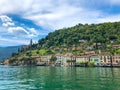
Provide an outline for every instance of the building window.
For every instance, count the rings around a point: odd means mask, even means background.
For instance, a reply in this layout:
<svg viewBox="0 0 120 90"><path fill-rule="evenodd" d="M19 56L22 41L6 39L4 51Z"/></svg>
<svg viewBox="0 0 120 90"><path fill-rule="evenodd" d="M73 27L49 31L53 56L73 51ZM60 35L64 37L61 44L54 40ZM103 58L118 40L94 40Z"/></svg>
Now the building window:
<svg viewBox="0 0 120 90"><path fill-rule="evenodd" d="M116 60L116 63L118 63L118 60Z"/></svg>

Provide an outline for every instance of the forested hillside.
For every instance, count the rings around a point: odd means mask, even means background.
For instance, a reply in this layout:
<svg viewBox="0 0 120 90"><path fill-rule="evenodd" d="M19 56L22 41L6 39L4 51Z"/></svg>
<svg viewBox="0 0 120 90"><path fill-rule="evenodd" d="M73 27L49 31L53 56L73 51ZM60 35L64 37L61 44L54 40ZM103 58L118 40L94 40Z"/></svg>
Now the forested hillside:
<svg viewBox="0 0 120 90"><path fill-rule="evenodd" d="M79 24L73 27L69 28L65 28L58 30L57 30L54 32L49 33L46 37L47 38L41 39L39 41L39 45L41 46L45 45L43 46L49 47L53 46L57 47L63 45L69 46L74 45L79 45L81 40L87 40L87 44L90 45L92 45L94 43L101 43L105 45L110 44L108 43L113 42L115 44L119 44L120 42L120 22L115 22L111 23L105 23L97 24L93 24L87 25L89 24L82 25L84 24Z"/></svg>

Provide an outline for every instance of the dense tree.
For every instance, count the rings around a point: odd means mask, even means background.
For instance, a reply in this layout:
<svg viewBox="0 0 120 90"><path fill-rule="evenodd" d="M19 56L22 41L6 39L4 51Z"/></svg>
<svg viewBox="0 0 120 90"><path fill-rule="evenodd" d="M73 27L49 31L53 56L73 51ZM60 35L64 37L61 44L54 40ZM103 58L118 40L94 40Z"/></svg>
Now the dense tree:
<svg viewBox="0 0 120 90"><path fill-rule="evenodd" d="M80 45L79 40L87 40L88 42L87 44L89 45L95 43L100 43L104 44L105 47L106 45L106 44L110 43L111 40L114 40L115 43L120 43L120 22L117 22L113 23L109 23L93 24L90 25L86 24L85 25L79 24L73 27L69 28L64 28L48 34L45 38L39 40L39 45L41 46L52 47L50 46L59 47L65 44L67 46L76 45Z"/></svg>
<svg viewBox="0 0 120 90"><path fill-rule="evenodd" d="M56 59L57 60L56 56L52 55L51 60L50 58L50 62L55 63Z"/></svg>
<svg viewBox="0 0 120 90"><path fill-rule="evenodd" d="M26 56L30 56L28 57L32 56L32 55L31 51L27 51L26 54Z"/></svg>

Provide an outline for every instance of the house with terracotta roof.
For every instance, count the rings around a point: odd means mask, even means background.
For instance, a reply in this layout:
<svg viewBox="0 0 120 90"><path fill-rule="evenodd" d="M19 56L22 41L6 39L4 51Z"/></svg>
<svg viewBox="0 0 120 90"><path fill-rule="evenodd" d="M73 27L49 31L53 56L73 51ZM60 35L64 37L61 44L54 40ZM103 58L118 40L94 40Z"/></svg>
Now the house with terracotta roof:
<svg viewBox="0 0 120 90"><path fill-rule="evenodd" d="M112 45L112 48L119 49L120 49L120 44L115 44L117 45Z"/></svg>

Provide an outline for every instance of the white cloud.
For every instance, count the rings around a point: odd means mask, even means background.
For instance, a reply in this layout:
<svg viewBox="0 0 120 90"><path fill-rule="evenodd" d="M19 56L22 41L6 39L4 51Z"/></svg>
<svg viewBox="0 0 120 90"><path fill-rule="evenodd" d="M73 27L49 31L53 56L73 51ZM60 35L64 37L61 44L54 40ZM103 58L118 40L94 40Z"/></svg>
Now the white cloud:
<svg viewBox="0 0 120 90"><path fill-rule="evenodd" d="M105 17L97 19L99 23L104 22L115 22L120 21L120 15L108 15L110 16L106 15Z"/></svg>
<svg viewBox="0 0 120 90"><path fill-rule="evenodd" d="M53 30L62 28L67 27L73 26L79 23L97 23L106 22L111 21L109 22L115 21L119 21L120 19L120 14L116 15L110 15L99 8L99 9L97 8L93 9L93 6L93 5L97 5L95 7L100 7L101 5L100 1L101 3L102 1L102 6L109 4L112 8L112 5L118 5L120 4L120 0L103 0L99 1L93 0L11 0L13 1L7 0L0 0L0 8L1 6L0 15L1 15L0 18L2 22L2 27L0 27L0 32L2 32L2 34L8 34L13 35L16 37L20 38L20 35L22 38L22 36L26 38L31 38L36 37L40 35L46 34L51 31L43 31L41 32L37 30L33 27L22 27L16 24L10 17L4 15L14 14L17 15L25 19L29 19L30 20L37 25L46 28L49 28L45 30ZM94 3L93 4L89 4L92 3Z"/></svg>
<svg viewBox="0 0 120 90"><path fill-rule="evenodd" d="M60 28L72 26L80 22L83 22L81 23L85 22L84 20L89 14L88 12L90 11L86 11L80 7L70 5L66 3L64 5L65 0L62 2L60 2L64 4L57 7L53 5L52 10L51 8L47 10L50 12L44 14L40 12L40 13L35 14L31 13L30 14L26 14L22 17L29 19L33 21L38 25L45 27L46 27L54 29L58 29ZM94 13L94 11L89 12L94 14L91 15L92 17L92 15L95 16L96 12Z"/></svg>
<svg viewBox="0 0 120 90"><path fill-rule="evenodd" d="M5 22L7 23L3 23L2 26L6 27L10 26L14 26L15 24L12 22Z"/></svg>
<svg viewBox="0 0 120 90"><path fill-rule="evenodd" d="M36 29L35 31L35 28L28 28L28 29L30 32L31 33L34 35L39 35L39 33Z"/></svg>
<svg viewBox="0 0 120 90"><path fill-rule="evenodd" d="M2 22L12 22L12 19L9 17L5 15L1 15L0 18Z"/></svg>
<svg viewBox="0 0 120 90"><path fill-rule="evenodd" d="M22 27L9 27L8 30L8 32L16 35L26 35L30 33L28 32Z"/></svg>
<svg viewBox="0 0 120 90"><path fill-rule="evenodd" d="M46 28L57 29L65 27L68 27L76 25L78 23L94 23L99 22L100 18L101 15L105 17L102 18L106 18L107 17L103 15L105 14L103 13L99 10L91 10L86 9L84 5L81 4L85 4L90 3L90 1L78 0L55 0L57 1L51 0L44 0L46 1L40 0L11 0L13 1L7 0L0 0L0 6L2 9L1 11L0 9L0 14L6 14L4 13L11 14L16 14L21 16L26 19L32 20L35 23L40 26L42 26ZM109 4L110 2L113 3L119 3L120 1L120 0L112 0L106 1L102 0L104 4L104 2ZM91 3L94 2L99 4L99 0L97 3L95 0L91 0ZM4 26L7 26L5 23Z"/></svg>
<svg viewBox="0 0 120 90"><path fill-rule="evenodd" d="M18 39L14 39L10 38L12 39L1 37L0 36L0 41L4 43L0 43L0 46L7 46L20 45L25 45L23 44L28 45L29 44L29 40L25 40L20 38ZM9 44L8 45L8 43L9 43Z"/></svg>
<svg viewBox="0 0 120 90"><path fill-rule="evenodd" d="M120 0L110 0L110 3L113 4L120 5Z"/></svg>
<svg viewBox="0 0 120 90"><path fill-rule="evenodd" d="M2 35L3 33L7 35L9 35L7 34L13 35L17 37L21 37L20 36L22 37L29 38L35 37L35 35L39 35L38 31L33 28L30 28L28 31L28 29L15 24L13 20L9 17L6 15L0 15L0 20L2 24L1 28L0 26L0 31Z"/></svg>
<svg viewBox="0 0 120 90"><path fill-rule="evenodd" d="M14 35L15 37L27 39L25 38L32 38L36 37L40 34L39 31L38 31L33 28L29 28L17 27L9 27L8 29L8 33Z"/></svg>
<svg viewBox="0 0 120 90"><path fill-rule="evenodd" d="M5 0L1 0L0 3L1 3L0 6L6 9L7 10L4 10L0 11L0 13L5 13L16 14L16 13L22 16L23 18L32 20L35 23L40 26L46 27L47 28L58 29L60 28L72 26L78 23L79 22L83 23L86 21L84 21L87 16L88 19L89 15L89 13L93 19L95 15L94 11L92 11L90 12L81 6L78 5L84 1L82 0L64 0L55 0L57 1L51 0L44 0L46 1L40 0L11 0L13 1ZM8 6L9 8L5 7ZM91 15L91 13L92 13L94 14ZM97 12L96 10L95 12Z"/></svg>
<svg viewBox="0 0 120 90"><path fill-rule="evenodd" d="M15 25L11 18L5 15L1 15L0 17L1 23L2 21L2 26L6 27L10 26L14 26Z"/></svg>
<svg viewBox="0 0 120 90"><path fill-rule="evenodd" d="M24 27L22 27L16 24L11 18L6 15L0 15L0 24L1 22L0 31L0 46L3 45L1 46L10 45L17 45L28 44L29 39L36 37L39 35L39 31L35 30L34 28L30 28L26 26Z"/></svg>

